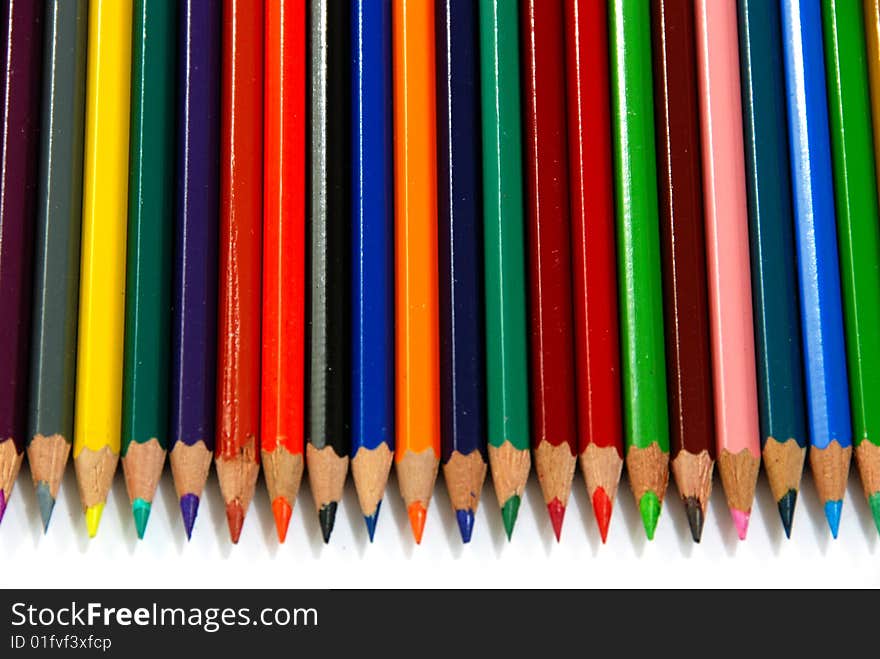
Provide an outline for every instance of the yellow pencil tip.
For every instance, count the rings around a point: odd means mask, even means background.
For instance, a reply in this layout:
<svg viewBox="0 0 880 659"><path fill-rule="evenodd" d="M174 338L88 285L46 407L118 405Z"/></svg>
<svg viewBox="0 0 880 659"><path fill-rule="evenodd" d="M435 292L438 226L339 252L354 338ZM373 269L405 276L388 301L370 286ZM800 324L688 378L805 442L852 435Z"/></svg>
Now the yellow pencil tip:
<svg viewBox="0 0 880 659"><path fill-rule="evenodd" d="M94 538L96 536L100 522L104 507L104 503L99 503L86 509L85 515L88 534L90 538Z"/></svg>

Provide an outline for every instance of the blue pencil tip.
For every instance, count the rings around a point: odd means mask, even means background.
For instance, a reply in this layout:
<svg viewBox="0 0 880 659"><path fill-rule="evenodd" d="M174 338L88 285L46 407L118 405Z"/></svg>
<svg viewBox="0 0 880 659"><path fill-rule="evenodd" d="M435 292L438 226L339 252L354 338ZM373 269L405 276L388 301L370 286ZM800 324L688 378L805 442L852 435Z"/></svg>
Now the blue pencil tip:
<svg viewBox="0 0 880 659"><path fill-rule="evenodd" d="M830 528L833 538L837 540L841 514L843 503L841 499L836 501L827 501L824 506L826 519Z"/></svg>
<svg viewBox="0 0 880 659"><path fill-rule="evenodd" d="M370 515L364 515L365 523L368 531L369 541L373 542L379 514L381 506L381 499L377 504L374 512Z"/></svg>
<svg viewBox="0 0 880 659"><path fill-rule="evenodd" d="M37 499L43 525L44 533L47 532L55 504L55 499L51 494L50 488L48 482L42 481L37 483L36 490Z"/></svg>
<svg viewBox="0 0 880 659"><path fill-rule="evenodd" d="M470 542L473 530L475 518L474 511L470 509L464 510L456 510L456 516L462 540L466 544Z"/></svg>
<svg viewBox="0 0 880 659"><path fill-rule="evenodd" d="M198 511L200 500L198 496L194 494L189 493L180 497L180 507L188 541L190 539Z"/></svg>

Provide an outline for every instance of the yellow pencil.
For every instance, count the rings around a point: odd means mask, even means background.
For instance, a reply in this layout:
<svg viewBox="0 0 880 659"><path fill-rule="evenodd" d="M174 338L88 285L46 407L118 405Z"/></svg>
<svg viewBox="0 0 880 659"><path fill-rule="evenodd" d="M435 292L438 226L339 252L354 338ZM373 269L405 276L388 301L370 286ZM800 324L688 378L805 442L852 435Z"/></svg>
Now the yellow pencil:
<svg viewBox="0 0 880 659"><path fill-rule="evenodd" d="M74 438L73 453L82 504L85 512L89 537L95 536L119 458L120 440L125 278L125 248L126 240L132 11L132 0L92 0L89 11L88 72L82 231L81 274Z"/></svg>

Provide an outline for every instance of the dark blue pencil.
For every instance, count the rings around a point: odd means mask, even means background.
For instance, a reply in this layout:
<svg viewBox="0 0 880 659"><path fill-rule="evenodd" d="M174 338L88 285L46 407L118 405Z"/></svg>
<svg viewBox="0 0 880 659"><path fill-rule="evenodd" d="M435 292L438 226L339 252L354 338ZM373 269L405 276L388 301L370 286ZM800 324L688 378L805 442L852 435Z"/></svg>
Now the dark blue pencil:
<svg viewBox="0 0 880 659"><path fill-rule="evenodd" d="M810 460L816 484L833 537L837 537L851 454L851 430L832 172L821 15L819 0L781 0L782 26L789 123L789 136L794 202L802 329L804 340L807 404L811 445Z"/></svg>
<svg viewBox="0 0 880 659"><path fill-rule="evenodd" d="M475 514L486 472L485 379L482 321L481 239L480 150L477 6L470 0L442 0L436 4L438 201L440 292L441 416L441 453L444 475L463 541L470 542Z"/></svg>
<svg viewBox="0 0 880 659"><path fill-rule="evenodd" d="M393 230L394 210L392 153L392 33L390 0L351 0L352 30L352 306L352 473L369 536L372 542L394 452L394 293Z"/></svg>
<svg viewBox="0 0 880 659"><path fill-rule="evenodd" d="M218 183L219 131L220 0L185 0L179 4L178 49L176 232L172 340L171 401L169 443L170 461L187 536L191 534L213 454L215 397L217 251L219 210Z"/></svg>
<svg viewBox="0 0 880 659"><path fill-rule="evenodd" d="M765 0L739 0L739 30L750 233L752 279L762 451L771 491L778 507L786 535L790 535L793 516L806 450L806 416L803 386L803 367L795 258L785 99L785 90L779 5Z"/></svg>

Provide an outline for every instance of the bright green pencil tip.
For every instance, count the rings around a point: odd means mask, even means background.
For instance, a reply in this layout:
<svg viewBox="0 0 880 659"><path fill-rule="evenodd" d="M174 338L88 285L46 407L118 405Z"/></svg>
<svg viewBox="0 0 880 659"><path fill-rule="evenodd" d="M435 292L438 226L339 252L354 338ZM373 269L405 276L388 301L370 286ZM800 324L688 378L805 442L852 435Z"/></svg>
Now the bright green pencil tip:
<svg viewBox="0 0 880 659"><path fill-rule="evenodd" d="M521 501L520 495L512 495L504 504L501 510L503 523L508 540L511 539Z"/></svg>
<svg viewBox="0 0 880 659"><path fill-rule="evenodd" d="M875 492L868 497L868 501L871 509L875 525L880 534L880 492Z"/></svg>
<svg viewBox="0 0 880 659"><path fill-rule="evenodd" d="M151 503L141 498L136 498L132 503L132 512L135 523L137 534L139 539L143 539L150 514L151 508Z"/></svg>
<svg viewBox="0 0 880 659"><path fill-rule="evenodd" d="M88 507L85 512L87 531L90 538L94 538L97 534L98 529L104 508L104 503L100 503L93 506Z"/></svg>
<svg viewBox="0 0 880 659"><path fill-rule="evenodd" d="M649 491L643 494L639 502L639 507L643 523L648 540L653 540L655 533L661 510L661 503L659 498L656 493Z"/></svg>

